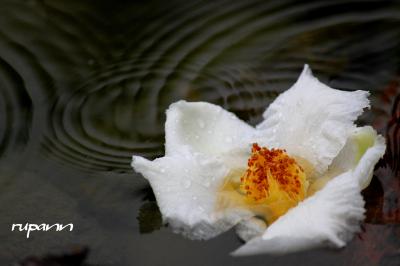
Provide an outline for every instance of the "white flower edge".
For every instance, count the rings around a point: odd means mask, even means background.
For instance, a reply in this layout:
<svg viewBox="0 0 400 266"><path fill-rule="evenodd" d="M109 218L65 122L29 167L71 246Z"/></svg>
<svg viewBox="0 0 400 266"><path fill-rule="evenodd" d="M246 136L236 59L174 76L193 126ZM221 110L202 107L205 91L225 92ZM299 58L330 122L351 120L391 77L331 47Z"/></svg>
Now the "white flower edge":
<svg viewBox="0 0 400 266"><path fill-rule="evenodd" d="M170 105L166 113L167 119L165 125L165 139L166 137L165 152L166 156L181 153L182 149L189 147L191 151L209 155L222 155L239 149L248 148L255 133L254 128L238 118L233 114L216 105L204 102L188 102L181 100Z"/></svg>
<svg viewBox="0 0 400 266"><path fill-rule="evenodd" d="M275 101L267 108L263 115L265 120L258 125L257 129L259 136L259 144L272 148L285 148L290 155L300 157L312 164L317 176L323 174L345 144L351 133L355 128L354 122L363 111L363 109L369 107L368 91L344 91L331 88L324 84L314 77L308 65L305 65L303 70L300 76L294 85L288 90L279 95Z"/></svg>
<svg viewBox="0 0 400 266"><path fill-rule="evenodd" d="M180 233L190 239L206 240L228 230L242 220L251 217L252 213L246 209L232 208L227 208L220 211L216 211L217 199L218 191L221 187L225 177L228 173L228 169L222 163L217 160L211 160L200 154L193 154L188 152L185 156L176 155L168 157L164 157L151 161L138 156L133 157L132 165L136 171L143 174L149 182L155 194L156 199L162 215L164 223L168 223L175 233Z"/></svg>
<svg viewBox="0 0 400 266"><path fill-rule="evenodd" d="M328 173L337 173L344 172L350 169L355 169L359 163L359 162L370 163L369 169L366 164L364 168L360 166L358 169L365 169L365 173L358 173L357 176L361 177L360 182L361 189L365 188L370 184L373 174L373 169L379 158L376 157L378 153L384 153L386 147L384 139L382 136L378 135L376 131L371 126L357 127L348 139L345 145L329 167ZM363 161L359 161L363 158Z"/></svg>
<svg viewBox="0 0 400 266"><path fill-rule="evenodd" d="M266 230L262 235L252 239L231 254L235 256L239 256L261 254L282 254L327 246L342 247L353 237L354 233L359 232L359 224L364 218L364 201L360 193L362 188L370 180L374 166L383 155L386 149L384 138L375 133L375 137L373 146L367 149L359 161L355 169L345 172L335 177L324 186L323 189L304 201L281 217L270 226Z"/></svg>
<svg viewBox="0 0 400 266"><path fill-rule="evenodd" d="M251 142L262 141L259 137L267 136L268 131L265 123L261 123L258 131L243 122L234 115L215 105L203 102L191 103L180 101L171 105L167 111L166 132L166 153L164 157L151 161L133 155L132 167L148 179L157 199L164 222L169 223L173 230L182 234L191 239L209 239L227 230L241 222L246 230L246 223L241 221L251 220L252 212L228 205L225 210L216 210L217 195L224 179L231 170L239 165L245 166L249 155ZM333 142L329 146L335 148L329 151L331 157L333 150L338 154L350 134L350 129L354 127L353 121L363 108L368 105L367 93L353 92L348 92L335 98L339 102L347 97L354 99L352 112L347 113L348 117L339 116L331 126L337 126L344 140L340 141L330 135L317 136L317 139L323 139L321 143ZM308 90L299 89L299 81L310 79L311 73L306 66L299 80L288 92L292 90L301 98L308 94ZM315 105L333 112L337 111L337 106L333 104L326 106ZM325 157L324 146L314 150L314 155L320 153L321 157ZM279 120L279 113L271 114L274 127L279 126L275 120ZM302 114L302 108L314 106L312 102L310 105L295 105L301 109L294 112ZM315 143L315 138L311 134L308 139ZM326 86L313 80L315 86ZM297 124L300 131L304 128L302 124ZM307 152L307 147L303 147L303 154ZM336 91L328 87L323 90ZM254 237L256 230L248 237ZM299 154L297 149L297 156L308 158ZM292 100L296 98L290 93ZM343 119L342 123L336 120ZM281 104L281 108L286 106Z"/></svg>
<svg viewBox="0 0 400 266"><path fill-rule="evenodd" d="M132 167L149 181L153 190L163 218L164 223L168 223L174 232L179 233L190 239L208 239L228 230L244 219L248 219L253 215L251 211L232 206L218 197L218 193L231 169L235 165L245 165L247 160L250 147L250 139L254 134L254 128L241 121L234 115L215 105L201 102L195 103L189 103L182 100L171 105L167 111L166 132L166 155L153 161L137 156L132 157ZM218 204L219 210L215 209Z"/></svg>
<svg viewBox="0 0 400 266"><path fill-rule="evenodd" d="M265 221L259 218L255 217L251 217L250 219L244 220L237 224L235 227L236 234L240 237L239 238L246 242L251 240L252 239L261 235L264 233L267 227Z"/></svg>

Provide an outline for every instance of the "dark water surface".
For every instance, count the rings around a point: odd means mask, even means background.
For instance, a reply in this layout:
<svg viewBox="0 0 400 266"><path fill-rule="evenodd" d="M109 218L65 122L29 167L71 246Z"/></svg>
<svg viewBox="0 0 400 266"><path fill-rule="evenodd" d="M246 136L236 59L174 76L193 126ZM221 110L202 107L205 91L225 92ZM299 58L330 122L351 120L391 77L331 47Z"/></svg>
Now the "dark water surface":
<svg viewBox="0 0 400 266"><path fill-rule="evenodd" d="M400 265L400 158L400 3L393 1L224 1L93 1L22 1L0 0L0 265L9 265L32 255L61 254L76 246L89 248L87 263L97 265ZM187 240L164 227L158 230L159 218L148 183L130 169L131 154L137 154L151 158L163 156L165 110L169 104L179 99L200 100L219 104L253 125L260 121L263 110L280 93L295 81L304 63L308 63L319 78L333 87L348 90L366 89L371 91L372 108L359 119L359 124L372 124L388 140L388 151L376 169L373 183L364 193L367 204L367 218L362 231L345 249L311 251L280 257L263 256L232 258L228 254L242 244L232 231L206 242ZM23 232L11 232L11 223L75 223L74 232L34 232L28 240Z"/></svg>

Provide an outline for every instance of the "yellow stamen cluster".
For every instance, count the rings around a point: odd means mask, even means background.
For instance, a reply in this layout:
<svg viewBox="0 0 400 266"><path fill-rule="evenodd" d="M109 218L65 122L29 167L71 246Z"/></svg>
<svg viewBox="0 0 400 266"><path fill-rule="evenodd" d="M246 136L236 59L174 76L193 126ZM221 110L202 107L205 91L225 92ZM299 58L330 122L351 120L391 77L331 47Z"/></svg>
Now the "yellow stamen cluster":
<svg viewBox="0 0 400 266"><path fill-rule="evenodd" d="M287 210L297 205L299 201L303 200L306 195L308 184L303 168L292 158L287 154L285 150L277 149L269 149L264 147L260 148L257 144L253 144L251 156L248 161L248 168L241 178L241 182L240 189L244 192L249 203L256 204L262 204L266 210L268 218L268 222L272 222L280 216L287 212Z"/></svg>

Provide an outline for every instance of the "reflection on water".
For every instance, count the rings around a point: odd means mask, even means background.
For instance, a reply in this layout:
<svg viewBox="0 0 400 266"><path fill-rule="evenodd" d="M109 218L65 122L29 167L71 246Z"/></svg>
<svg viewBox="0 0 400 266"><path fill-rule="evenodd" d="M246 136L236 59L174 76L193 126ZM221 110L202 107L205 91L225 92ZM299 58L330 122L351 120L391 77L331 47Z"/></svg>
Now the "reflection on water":
<svg viewBox="0 0 400 266"><path fill-rule="evenodd" d="M244 259L232 259L227 254L240 244L230 232L210 242L191 242L162 229L151 234L140 235L137 217L142 202L141 193L134 193L147 188L146 182L132 171L129 164L132 153L152 158L163 156L165 110L169 104L179 99L201 100L219 104L253 125L260 121L263 110L276 96L295 81L304 63L310 64L316 75L333 87L347 90L366 89L371 91L372 109L360 118L359 124L372 124L387 137L390 149L376 171L374 185L364 192L367 204L367 222L377 226L367 225L364 233L384 246L369 262L373 265L399 258L399 243L393 243L377 232L392 232L400 221L399 182L400 5L394 1L233 1L135 1L86 1L2 0L0 22L0 211L0 237L9 239L0 253L0 261L6 264L32 254L45 254L75 243L91 246L89 261L109 265L128 265L138 261L145 265L153 265L168 260L172 265L188 264L181 256L183 250L198 264L289 264L317 265L321 262L336 265L340 261L351 266L354 256L375 248L356 238L344 251L313 251L277 259L264 256ZM29 241L9 230L10 224L17 222L45 223L74 221L76 229L72 234L38 234ZM147 205L148 215L157 215L151 201Z"/></svg>

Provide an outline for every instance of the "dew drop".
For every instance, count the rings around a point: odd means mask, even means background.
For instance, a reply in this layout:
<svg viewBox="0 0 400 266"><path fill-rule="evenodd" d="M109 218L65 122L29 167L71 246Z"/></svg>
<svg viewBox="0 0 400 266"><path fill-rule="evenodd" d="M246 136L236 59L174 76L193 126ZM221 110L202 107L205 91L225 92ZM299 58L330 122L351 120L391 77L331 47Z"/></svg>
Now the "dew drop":
<svg viewBox="0 0 400 266"><path fill-rule="evenodd" d="M160 171L161 173L165 173L165 169L163 168L161 168Z"/></svg>
<svg viewBox="0 0 400 266"><path fill-rule="evenodd" d="M192 198L195 202L197 200L197 196L193 196Z"/></svg>
<svg viewBox="0 0 400 266"><path fill-rule="evenodd" d="M314 144L312 144L311 147L314 151L316 149L316 145Z"/></svg>
<svg viewBox="0 0 400 266"><path fill-rule="evenodd" d="M198 141L199 137L198 135L197 135L195 135L195 139L197 139Z"/></svg>
<svg viewBox="0 0 400 266"><path fill-rule="evenodd" d="M183 180L182 182L182 186L187 189L188 188L191 186L191 181L186 179L187 180Z"/></svg>
<svg viewBox="0 0 400 266"><path fill-rule="evenodd" d="M224 140L228 143L232 143L232 138L230 137L228 137Z"/></svg>
<svg viewBox="0 0 400 266"><path fill-rule="evenodd" d="M304 100L300 99L298 100L296 105L298 106L296 107L302 107L303 103L303 101Z"/></svg>
<svg viewBox="0 0 400 266"><path fill-rule="evenodd" d="M209 163L209 161L204 159L202 160L200 160L199 164L204 167L206 167Z"/></svg>
<svg viewBox="0 0 400 266"><path fill-rule="evenodd" d="M198 122L199 127L203 129L205 126L205 124L203 120L199 119Z"/></svg>

